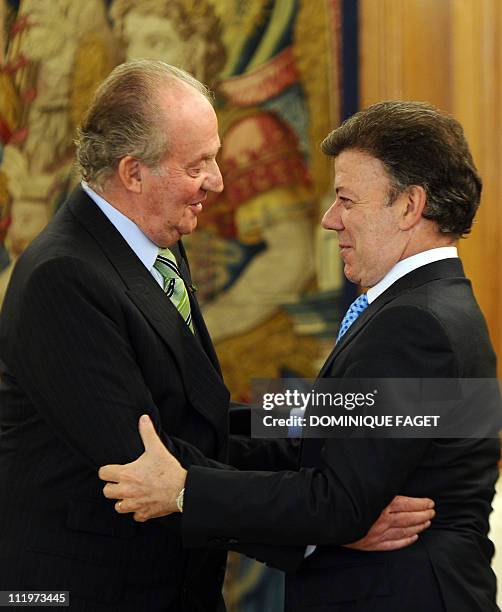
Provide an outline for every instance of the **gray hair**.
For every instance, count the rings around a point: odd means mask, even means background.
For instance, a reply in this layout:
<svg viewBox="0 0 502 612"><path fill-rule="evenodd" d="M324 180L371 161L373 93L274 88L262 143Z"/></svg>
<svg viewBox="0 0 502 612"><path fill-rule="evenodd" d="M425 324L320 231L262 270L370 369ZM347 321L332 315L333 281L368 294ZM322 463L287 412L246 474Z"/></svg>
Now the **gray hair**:
<svg viewBox="0 0 502 612"><path fill-rule="evenodd" d="M166 132L166 117L160 105L160 92L171 85L183 83L193 88L212 103L212 95L208 88L188 73L180 69L159 60L139 59L126 62L116 67L98 88L78 130L75 142L77 149L77 163L84 180L92 185L102 188L106 181L116 170L120 161L124 156L129 155L138 159L151 168L155 168L168 151L168 136Z"/></svg>

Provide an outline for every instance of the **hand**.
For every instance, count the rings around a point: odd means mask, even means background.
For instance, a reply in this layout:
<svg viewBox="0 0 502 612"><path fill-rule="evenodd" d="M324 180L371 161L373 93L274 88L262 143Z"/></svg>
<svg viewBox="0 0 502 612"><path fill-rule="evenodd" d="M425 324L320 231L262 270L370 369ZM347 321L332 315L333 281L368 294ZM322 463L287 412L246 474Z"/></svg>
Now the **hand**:
<svg viewBox="0 0 502 612"><path fill-rule="evenodd" d="M356 542L346 545L349 548L366 551L387 551L396 550L408 546L416 541L419 534L430 526L431 520L435 515L434 502L427 498L416 498L401 496L396 496L393 500L383 511L380 516L370 529L366 536Z"/></svg>
<svg viewBox="0 0 502 612"><path fill-rule="evenodd" d="M134 521L143 522L149 519L167 515L179 511L175 499L184 487L187 472L165 447L156 432L152 422L147 415L143 415L139 422L139 431L146 451L136 461L123 465L108 465L101 467L98 473L101 480L108 481L103 490L105 497L120 500L115 505L115 510L119 513L134 513Z"/></svg>

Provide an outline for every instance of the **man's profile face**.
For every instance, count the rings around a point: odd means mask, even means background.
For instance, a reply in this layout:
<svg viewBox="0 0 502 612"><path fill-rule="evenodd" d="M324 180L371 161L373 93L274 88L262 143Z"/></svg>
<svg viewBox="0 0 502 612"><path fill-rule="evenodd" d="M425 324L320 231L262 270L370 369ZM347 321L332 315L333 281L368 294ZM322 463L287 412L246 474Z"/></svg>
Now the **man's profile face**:
<svg viewBox="0 0 502 612"><path fill-rule="evenodd" d="M345 149L335 159L335 187L336 199L322 220L322 227L334 230L338 233L340 253L344 263L344 274L351 281L365 287L371 287L378 283L393 266L401 259L406 246L407 236L399 227L399 218L406 200L406 194L400 194L394 203L388 207L389 193L391 182L383 164L376 158L363 151L352 149Z"/></svg>
<svg viewBox="0 0 502 612"><path fill-rule="evenodd" d="M162 99L162 106L165 112L169 147L169 152L156 169L142 165L142 204L135 221L149 238L160 247L172 246L183 235L192 233L197 224L197 216L202 210L208 191L221 192L224 187L220 171L215 159L220 146L217 119L211 104L200 94L187 86L181 86L176 94L166 94Z"/></svg>

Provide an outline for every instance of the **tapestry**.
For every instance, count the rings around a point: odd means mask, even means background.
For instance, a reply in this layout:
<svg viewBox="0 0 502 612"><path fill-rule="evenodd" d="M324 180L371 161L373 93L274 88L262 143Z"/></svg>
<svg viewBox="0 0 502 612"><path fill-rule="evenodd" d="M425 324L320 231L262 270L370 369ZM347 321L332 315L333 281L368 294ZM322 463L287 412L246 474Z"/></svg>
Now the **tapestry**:
<svg viewBox="0 0 502 612"><path fill-rule="evenodd" d="M343 284L335 236L318 228L323 212L331 204L332 163L320 152L320 142L341 120L341 0L59 0L0 0L0 302L17 258L41 230L79 180L73 166L75 129L98 83L121 61L139 57L160 59L187 70L213 90L223 146L218 158L225 185L224 192L209 197L195 232L184 240L203 313L234 400L249 400L252 379L284 376L313 377L331 347L340 315ZM226 594L229 611L276 610L278 588L263 586L258 596L249 596L264 579L263 567L233 555L229 567Z"/></svg>

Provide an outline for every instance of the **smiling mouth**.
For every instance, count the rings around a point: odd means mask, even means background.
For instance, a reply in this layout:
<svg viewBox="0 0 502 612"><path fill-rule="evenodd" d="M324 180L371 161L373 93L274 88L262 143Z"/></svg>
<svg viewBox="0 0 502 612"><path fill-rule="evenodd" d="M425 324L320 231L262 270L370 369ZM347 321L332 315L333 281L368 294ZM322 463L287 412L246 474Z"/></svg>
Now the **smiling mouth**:
<svg viewBox="0 0 502 612"><path fill-rule="evenodd" d="M345 263L347 261L347 257L352 247L348 245L340 245L339 248L339 252L340 256Z"/></svg>
<svg viewBox="0 0 502 612"><path fill-rule="evenodd" d="M197 214L202 211L203 207L202 201L192 204L190 204L189 207L193 212Z"/></svg>

